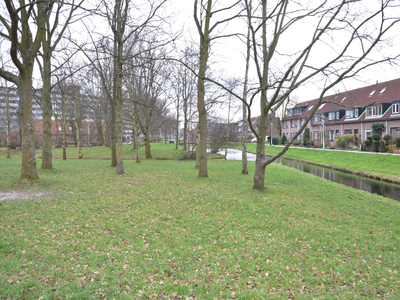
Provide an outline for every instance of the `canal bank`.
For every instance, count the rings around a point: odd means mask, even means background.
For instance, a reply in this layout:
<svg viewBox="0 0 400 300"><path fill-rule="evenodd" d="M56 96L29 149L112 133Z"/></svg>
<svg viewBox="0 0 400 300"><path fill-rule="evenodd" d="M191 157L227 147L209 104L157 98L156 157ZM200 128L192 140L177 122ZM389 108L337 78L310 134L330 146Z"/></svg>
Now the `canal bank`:
<svg viewBox="0 0 400 300"><path fill-rule="evenodd" d="M276 159L275 163L287 166L328 180L351 187L380 195L395 200L400 201L400 185L395 183L383 180L379 177L374 176L361 172L357 172L333 166L329 166L322 164L320 164L284 157ZM228 159L235 160L241 160L241 151L236 149L229 149L228 154ZM248 161L255 161L256 155L250 152L248 155ZM224 150L220 152L226 151Z"/></svg>

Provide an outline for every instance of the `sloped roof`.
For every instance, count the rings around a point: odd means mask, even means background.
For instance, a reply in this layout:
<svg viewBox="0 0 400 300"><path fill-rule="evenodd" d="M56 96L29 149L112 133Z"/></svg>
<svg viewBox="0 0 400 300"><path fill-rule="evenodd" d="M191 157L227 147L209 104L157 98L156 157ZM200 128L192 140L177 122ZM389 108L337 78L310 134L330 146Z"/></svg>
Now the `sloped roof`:
<svg viewBox="0 0 400 300"><path fill-rule="evenodd" d="M390 105L392 101L400 100L400 79L395 79L395 80L379 83L373 85L336 94L327 96L323 98L322 103L329 102L320 105L320 107L315 114L331 112L337 110L343 110L347 108L344 106L366 106L370 105L386 104ZM308 117L311 111L310 107L315 105L318 103L318 99L307 101L296 104L294 107L308 106L308 108L301 114L285 117L285 120L295 119ZM386 110L386 113L379 118L390 118L390 112ZM359 121L365 118L365 112L357 120ZM343 122L344 117L341 119L334 122ZM336 103L330 103L335 101ZM391 116L393 118L399 118ZM339 103L343 105L336 104Z"/></svg>

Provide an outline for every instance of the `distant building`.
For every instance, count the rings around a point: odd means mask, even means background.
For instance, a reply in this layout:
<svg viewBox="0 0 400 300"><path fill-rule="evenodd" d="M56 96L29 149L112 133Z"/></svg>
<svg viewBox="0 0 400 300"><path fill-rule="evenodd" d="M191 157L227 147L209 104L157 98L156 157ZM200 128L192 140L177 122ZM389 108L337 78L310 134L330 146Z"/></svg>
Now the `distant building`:
<svg viewBox="0 0 400 300"><path fill-rule="evenodd" d="M389 81L325 97L307 126L310 130L311 139L317 142L322 142L322 132L324 127L325 133L325 142L333 147L336 135L353 134L357 145L363 142L367 137L372 135L371 125L375 123L381 123L385 125L386 131L382 134L390 134L394 138L399 137L400 123L400 79ZM282 136L285 135L288 139L292 138L310 115L311 111L319 100L317 99L296 104L293 108L288 109L286 117L282 119ZM297 138L302 140L303 133ZM355 107L366 107L364 108L353 108Z"/></svg>

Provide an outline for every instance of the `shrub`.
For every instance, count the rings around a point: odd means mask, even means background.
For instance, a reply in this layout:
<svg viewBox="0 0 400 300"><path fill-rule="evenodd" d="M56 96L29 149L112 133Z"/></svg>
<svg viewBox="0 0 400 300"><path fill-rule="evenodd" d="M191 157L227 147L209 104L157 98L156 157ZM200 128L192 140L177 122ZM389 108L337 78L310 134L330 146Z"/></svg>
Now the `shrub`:
<svg viewBox="0 0 400 300"><path fill-rule="evenodd" d="M380 144L382 144L378 141L374 141L373 144L373 151L375 152L379 152Z"/></svg>
<svg viewBox="0 0 400 300"><path fill-rule="evenodd" d="M388 134L384 136L383 139L386 143L388 143L392 140L392 136Z"/></svg>
<svg viewBox="0 0 400 300"><path fill-rule="evenodd" d="M281 144L284 145L286 144L287 140L287 139L286 135L283 135L281 140Z"/></svg>
<svg viewBox="0 0 400 300"><path fill-rule="evenodd" d="M372 136L372 139L375 141L379 141L381 138L380 134L376 133L375 132Z"/></svg>
<svg viewBox="0 0 400 300"><path fill-rule="evenodd" d="M354 144L355 140L354 136L352 134L348 134L341 136L343 135L338 134L336 137L335 142L335 146L336 148L340 148L344 149L348 147L349 145Z"/></svg>
<svg viewBox="0 0 400 300"><path fill-rule="evenodd" d="M304 146L309 147L314 147L314 141L310 140L308 140L307 144L304 144Z"/></svg>
<svg viewBox="0 0 400 300"><path fill-rule="evenodd" d="M346 144L354 144L355 140L354 136L351 134L346 134L342 136L342 139L348 143Z"/></svg>
<svg viewBox="0 0 400 300"><path fill-rule="evenodd" d="M372 145L373 141L371 136L369 136L364 142L365 147L368 148L365 150L369 150Z"/></svg>
<svg viewBox="0 0 400 300"><path fill-rule="evenodd" d="M380 143L379 152L385 153L383 152L387 152L387 146L386 142L383 141Z"/></svg>
<svg viewBox="0 0 400 300"><path fill-rule="evenodd" d="M307 126L307 128L305 128L303 138L303 146L304 144L307 148L308 146L308 145L311 139L310 136L310 130Z"/></svg>
<svg viewBox="0 0 400 300"><path fill-rule="evenodd" d="M399 150L400 148L400 137L397 137L395 140L396 146Z"/></svg>
<svg viewBox="0 0 400 300"><path fill-rule="evenodd" d="M383 132L384 132L386 128L384 124L382 123L373 123L371 127L373 135L374 134L379 134L381 136Z"/></svg>
<svg viewBox="0 0 400 300"><path fill-rule="evenodd" d="M355 144L355 147L354 145L352 149L354 150L358 150L358 148Z"/></svg>

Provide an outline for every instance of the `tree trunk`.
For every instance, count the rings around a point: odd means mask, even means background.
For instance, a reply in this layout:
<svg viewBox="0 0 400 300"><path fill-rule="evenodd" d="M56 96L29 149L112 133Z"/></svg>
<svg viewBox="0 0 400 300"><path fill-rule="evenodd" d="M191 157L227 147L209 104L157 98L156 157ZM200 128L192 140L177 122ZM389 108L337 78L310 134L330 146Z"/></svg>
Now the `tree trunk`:
<svg viewBox="0 0 400 300"><path fill-rule="evenodd" d="M7 136L6 140L7 146L7 153L6 158L11 158L11 145L10 141L11 129L11 118L9 106L9 91L7 85L6 86L6 112L7 130Z"/></svg>
<svg viewBox="0 0 400 300"><path fill-rule="evenodd" d="M108 148L110 147L110 125L106 122L105 122L104 139L104 146Z"/></svg>
<svg viewBox="0 0 400 300"><path fill-rule="evenodd" d="M256 164L256 171L254 176L254 180L253 189L263 189L265 186L264 178L265 176L265 169L266 165L261 162L265 156L265 139L267 131L267 118L268 114L267 107L267 97L268 75L268 61L267 57L268 53L267 51L266 26L266 1L262 1L263 17L262 33L263 45L263 72L262 77L260 81L261 90L260 103L260 107L261 115L260 113L259 136L257 139Z"/></svg>
<svg viewBox="0 0 400 300"><path fill-rule="evenodd" d="M66 132L66 120L65 103L66 97L64 93L62 95L61 105L63 106L61 107L62 113L62 123L63 141L62 145L63 149L63 160L66 160L66 149L67 145Z"/></svg>
<svg viewBox="0 0 400 300"><path fill-rule="evenodd" d="M200 141L200 134L199 127L197 127L196 132L196 167L198 168L200 165L200 153L199 149Z"/></svg>
<svg viewBox="0 0 400 300"><path fill-rule="evenodd" d="M42 119L43 137L42 160L42 169L53 169L52 162L52 146L51 117L52 113L51 94L51 55L49 47L45 38L44 38L42 43L43 53L43 60L42 79L43 83L42 96Z"/></svg>
<svg viewBox="0 0 400 300"><path fill-rule="evenodd" d="M145 155L146 159L151 159L154 157L152 157L150 148L151 148L148 136L148 134L146 131L145 138Z"/></svg>
<svg viewBox="0 0 400 300"><path fill-rule="evenodd" d="M185 115L183 131L184 136L183 137L183 149L186 153L188 150L188 141L187 126L188 128L187 124L186 115Z"/></svg>
<svg viewBox="0 0 400 300"><path fill-rule="evenodd" d="M22 156L21 179L38 179L39 177L37 171L36 159L35 154L35 145L34 130L32 114L32 77L33 63L32 66L27 66L27 70L26 74L21 74L20 79L20 83L18 87L19 94L19 98L21 125L22 139L21 143L22 147Z"/></svg>
<svg viewBox="0 0 400 300"><path fill-rule="evenodd" d="M197 150L199 153L199 170L198 177L208 177L207 164L207 113L205 103L205 86L204 81L209 52L209 30L212 4L212 0L208 0L205 21L205 25L204 32L201 36L200 47L200 57L198 79L198 110L199 120L198 124L200 136L200 140L199 145Z"/></svg>
<svg viewBox="0 0 400 300"><path fill-rule="evenodd" d="M247 117L247 107L243 102L242 107L242 111L243 113L242 118L243 122L242 127L242 140L241 138L242 146L242 174L248 175L247 149L247 132L248 128ZM243 90L243 100L247 102L247 86L248 82L249 64L251 51L250 36L250 24L248 25L247 42L247 50L246 59L245 74ZM251 11L251 6L250 8ZM251 5L251 1L250 4Z"/></svg>
<svg viewBox="0 0 400 300"><path fill-rule="evenodd" d="M80 133L80 124L78 124L77 117L77 111L76 96L74 92L73 96L74 108L74 119L76 130L76 138L78 150L78 158L81 159L83 158L83 155L81 150Z"/></svg>

